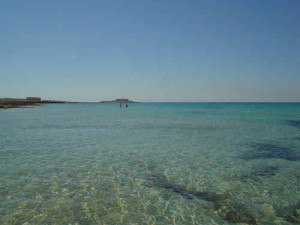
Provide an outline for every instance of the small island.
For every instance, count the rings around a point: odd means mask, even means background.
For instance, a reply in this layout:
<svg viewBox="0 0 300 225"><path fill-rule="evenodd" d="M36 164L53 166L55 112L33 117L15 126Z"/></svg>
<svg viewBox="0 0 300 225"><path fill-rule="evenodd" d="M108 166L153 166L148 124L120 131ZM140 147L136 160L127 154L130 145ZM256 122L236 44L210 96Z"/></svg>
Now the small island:
<svg viewBox="0 0 300 225"><path fill-rule="evenodd" d="M135 102L128 99L114 99L116 100L106 101L101 101L98 103L135 103Z"/></svg>
<svg viewBox="0 0 300 225"><path fill-rule="evenodd" d="M43 100L39 97L28 97L25 99L6 98L0 98L0 108L5 109L12 108L16 108L28 106L35 106L43 104L58 103L69 103L65 101L47 100Z"/></svg>

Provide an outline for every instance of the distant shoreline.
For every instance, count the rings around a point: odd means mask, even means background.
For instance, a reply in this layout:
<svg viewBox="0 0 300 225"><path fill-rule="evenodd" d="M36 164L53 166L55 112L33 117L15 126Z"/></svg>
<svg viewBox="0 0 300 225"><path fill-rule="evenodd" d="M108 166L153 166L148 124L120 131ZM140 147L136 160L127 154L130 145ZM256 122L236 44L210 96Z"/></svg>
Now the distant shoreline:
<svg viewBox="0 0 300 225"><path fill-rule="evenodd" d="M28 97L25 99L5 98L0 98L0 109L18 108L22 107L31 106L38 106L44 104L56 104L75 103L138 103L128 99L119 99L107 101L93 102L71 102L67 101L49 100L41 100L41 98L37 97Z"/></svg>
<svg viewBox="0 0 300 225"><path fill-rule="evenodd" d="M134 101L127 99L114 99L116 100L103 101L97 102L100 103L136 103Z"/></svg>
<svg viewBox="0 0 300 225"><path fill-rule="evenodd" d="M113 103L119 103L117 104L124 103L146 103L152 104L150 103L165 104L179 104L177 103L184 104L198 104L196 103L203 104L299 104L300 102L254 102L256 101L250 102L173 102L175 101L169 102L137 102L127 99L121 99L109 100L97 102L73 102L69 101L49 100L30 100L26 99L6 98L0 98L0 109L18 108L22 107L31 106L37 106L45 104L61 104L72 103L76 104L81 103L94 103L98 104Z"/></svg>
<svg viewBox="0 0 300 225"><path fill-rule="evenodd" d="M29 106L38 106L44 104L65 103L69 103L65 101L47 100L39 100L23 99L5 98L0 98L0 109L3 108L1 109L17 108Z"/></svg>

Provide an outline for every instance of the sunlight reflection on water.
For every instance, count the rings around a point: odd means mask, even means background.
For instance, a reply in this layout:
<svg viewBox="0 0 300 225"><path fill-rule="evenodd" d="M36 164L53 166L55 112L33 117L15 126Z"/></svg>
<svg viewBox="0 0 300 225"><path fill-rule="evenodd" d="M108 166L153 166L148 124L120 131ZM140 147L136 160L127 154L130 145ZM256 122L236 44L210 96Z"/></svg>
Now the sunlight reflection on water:
<svg viewBox="0 0 300 225"><path fill-rule="evenodd" d="M299 219L300 186L299 163L298 159L300 152L299 130L293 121L299 121L299 106L291 104L250 105L240 104L189 104L185 103L161 104L131 104L128 109L119 109L115 104L103 105L97 104L57 105L0 111L0 151L1 155L0 164L0 224L183 224L226 224L242 222L251 224L296 224ZM207 193L211 196L226 196L225 200L211 197L205 198L198 193ZM151 176L159 179L154 183L148 182ZM249 213L249 217L240 215Z"/></svg>

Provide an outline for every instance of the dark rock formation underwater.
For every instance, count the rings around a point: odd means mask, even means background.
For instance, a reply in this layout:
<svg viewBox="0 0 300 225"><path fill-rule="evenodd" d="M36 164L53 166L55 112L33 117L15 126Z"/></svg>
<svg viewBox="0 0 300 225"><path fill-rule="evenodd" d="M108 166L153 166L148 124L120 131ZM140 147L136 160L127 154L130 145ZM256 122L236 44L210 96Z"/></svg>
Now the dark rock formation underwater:
<svg viewBox="0 0 300 225"><path fill-rule="evenodd" d="M288 124L288 125L298 128L300 128L300 120L289 120L285 122L289 123Z"/></svg>
<svg viewBox="0 0 300 225"><path fill-rule="evenodd" d="M252 149L246 152L243 153L238 157L245 160L266 159L284 159L290 161L300 161L300 156L293 148L282 146L272 143L258 143L254 144L251 144Z"/></svg>
<svg viewBox="0 0 300 225"><path fill-rule="evenodd" d="M206 201L212 202L218 215L225 220L232 223L241 223L241 222L249 224L257 224L249 209L245 205L241 204L231 201L227 195L220 195L216 193L212 192L204 192L188 190L186 186L174 184L168 181L168 180L163 174L159 174L151 172L147 174L147 180L149 184L157 187L166 189L174 192L190 200L195 199L200 199Z"/></svg>
<svg viewBox="0 0 300 225"><path fill-rule="evenodd" d="M180 195L187 199L193 200L194 199L199 199L213 203L217 214L224 220L231 223L238 223L257 224L257 223L248 206L235 202L226 194L221 195L214 192L205 192L190 190L185 185L180 185L170 182L164 174L156 172L156 167L152 165L149 169L149 173L147 175L148 184L171 191ZM290 161L300 161L300 155L295 149L288 147L282 146L272 143L258 143L249 145L252 147L251 151L244 152L238 157L245 160L266 159L282 159ZM287 208L276 210L276 216L283 218L287 221L296 224L300 224L299 216L300 202L296 205L287 207ZM262 170L252 171L251 173L240 178L241 180L246 179L250 179L259 180L259 177L264 176L271 176L277 173L278 167L274 166L269 166ZM300 128L300 121L290 120L286 122L291 126L298 128Z"/></svg>
<svg viewBox="0 0 300 225"><path fill-rule="evenodd" d="M155 172L155 167L152 167L147 174L147 181L149 185L169 190L184 197L185 198L191 200L198 199L206 201L213 203L215 209L217 214L224 220L230 223L237 223L258 224L251 212L251 211L247 205L239 203L232 200L229 195L225 194L218 194L214 192L206 191L205 192L201 191L189 190L186 186L177 184L170 182L164 174ZM298 204L289 206L285 208L281 209L280 208L276 209L276 216L283 218L287 221L296 224L300 224L299 215L300 205L300 201ZM276 166L274 169L277 170Z"/></svg>

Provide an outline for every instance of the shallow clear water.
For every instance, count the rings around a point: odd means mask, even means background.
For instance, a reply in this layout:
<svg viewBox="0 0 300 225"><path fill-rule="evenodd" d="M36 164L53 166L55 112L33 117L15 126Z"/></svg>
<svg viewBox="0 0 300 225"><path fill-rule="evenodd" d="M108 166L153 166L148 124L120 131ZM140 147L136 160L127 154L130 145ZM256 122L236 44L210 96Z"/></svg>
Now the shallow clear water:
<svg viewBox="0 0 300 225"><path fill-rule="evenodd" d="M35 107L4 110L0 111L0 224L232 224L236 223L279 224L296 224L300 219L300 104L248 103L137 103L121 109L115 104L91 104L57 104Z"/></svg>

